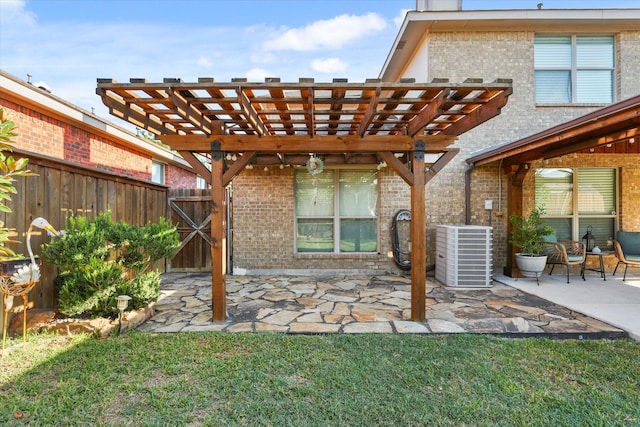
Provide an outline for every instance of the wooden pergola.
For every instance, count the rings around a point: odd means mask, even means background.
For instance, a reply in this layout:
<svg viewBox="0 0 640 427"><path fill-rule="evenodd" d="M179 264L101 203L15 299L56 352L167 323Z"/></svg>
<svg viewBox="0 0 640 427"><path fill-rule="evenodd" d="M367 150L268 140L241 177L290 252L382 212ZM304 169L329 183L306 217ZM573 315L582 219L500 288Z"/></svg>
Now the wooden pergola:
<svg viewBox="0 0 640 427"><path fill-rule="evenodd" d="M460 84L450 84L446 79L422 84L410 79L393 82L369 80L363 83L350 83L343 79L335 79L330 83L318 83L311 79L301 79L296 83L281 83L279 79L266 79L264 83L247 82L244 78L218 84L213 78L200 78L197 83L185 83L178 79L166 79L161 83L150 83L143 79L131 79L129 83L118 83L110 79L98 79L97 91L111 114L158 136L161 141L180 153L211 186L212 210L212 301L214 322L226 319L225 248L225 187L249 165L305 165L311 154L321 158L326 166L344 164L376 164L383 161L411 187L411 264L411 315L413 321L425 321L426 248L425 185L457 154L458 149L450 147L458 136L498 115L512 92L511 80L499 80L485 85L480 79L470 79ZM436 161L425 164L426 154L438 155Z"/></svg>

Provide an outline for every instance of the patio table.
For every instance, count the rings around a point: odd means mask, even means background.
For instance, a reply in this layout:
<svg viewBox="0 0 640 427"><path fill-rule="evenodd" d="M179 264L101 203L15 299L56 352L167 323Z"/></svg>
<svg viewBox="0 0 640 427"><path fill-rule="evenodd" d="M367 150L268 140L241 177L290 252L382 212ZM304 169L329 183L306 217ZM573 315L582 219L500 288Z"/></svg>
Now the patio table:
<svg viewBox="0 0 640 427"><path fill-rule="evenodd" d="M582 267L582 274L583 280L585 274L587 270L596 272L600 273L600 277L606 282L606 276L604 264L604 257L608 256L613 255L613 251L602 251L597 253L591 252L586 252L585 256L585 260ZM598 257L599 261L598 268L587 268L587 262L590 256Z"/></svg>

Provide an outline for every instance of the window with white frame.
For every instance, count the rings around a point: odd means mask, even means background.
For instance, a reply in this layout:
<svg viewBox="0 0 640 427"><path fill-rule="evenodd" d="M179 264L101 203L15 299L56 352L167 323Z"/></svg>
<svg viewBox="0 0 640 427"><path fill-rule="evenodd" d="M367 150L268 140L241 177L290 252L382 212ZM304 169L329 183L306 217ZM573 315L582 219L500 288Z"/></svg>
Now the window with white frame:
<svg viewBox="0 0 640 427"><path fill-rule="evenodd" d="M614 101L614 77L615 73L614 40L613 36L604 36L570 35L562 36L536 35L534 47L535 87L536 103L543 104L570 103L610 103Z"/></svg>
<svg viewBox="0 0 640 427"><path fill-rule="evenodd" d="M152 174L151 178L152 182L160 184L164 184L165 182L165 165L162 163L156 161L152 161Z"/></svg>
<svg viewBox="0 0 640 427"><path fill-rule="evenodd" d="M301 253L347 253L362 252L366 253L377 252L378 207L377 202L378 195L377 170L326 169L321 173L313 176L305 170L296 170L295 175L295 190L296 252Z"/></svg>
<svg viewBox="0 0 640 427"><path fill-rule="evenodd" d="M207 181L203 178L199 176L197 176L196 179L196 188L199 189L207 189L208 187Z"/></svg>
<svg viewBox="0 0 640 427"><path fill-rule="evenodd" d="M535 188L536 206L545 208L544 222L556 230L557 239L581 240L587 231L587 227L592 226L592 233L596 239L596 245L603 249L612 249L617 220L617 176L616 169L610 168L542 168L536 170L535 181Z"/></svg>

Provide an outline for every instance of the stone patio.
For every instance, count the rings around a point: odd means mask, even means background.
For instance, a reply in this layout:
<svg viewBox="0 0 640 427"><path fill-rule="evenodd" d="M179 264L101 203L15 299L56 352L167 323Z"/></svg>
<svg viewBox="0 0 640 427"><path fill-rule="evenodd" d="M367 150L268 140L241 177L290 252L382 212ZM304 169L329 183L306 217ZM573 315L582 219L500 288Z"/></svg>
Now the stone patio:
<svg viewBox="0 0 640 427"><path fill-rule="evenodd" d="M622 330L496 281L491 288L454 288L444 286L429 276L427 280L426 323L410 322L410 278L397 276L336 276L326 277L304 276L227 276L227 299L228 319L223 322L212 322L211 299L211 276L207 274L170 273L163 276L160 299L155 306L155 314L136 329L152 332L222 331L231 332L271 332L308 334L325 333L401 333L424 334L473 333L496 334L510 336L547 336L557 338L619 338L627 335Z"/></svg>

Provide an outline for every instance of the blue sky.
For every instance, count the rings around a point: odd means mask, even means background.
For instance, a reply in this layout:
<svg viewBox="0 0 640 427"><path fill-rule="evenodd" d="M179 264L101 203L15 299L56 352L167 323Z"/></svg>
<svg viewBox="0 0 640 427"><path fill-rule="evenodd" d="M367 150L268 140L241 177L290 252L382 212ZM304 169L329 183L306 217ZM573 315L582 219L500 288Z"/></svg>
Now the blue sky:
<svg viewBox="0 0 640 427"><path fill-rule="evenodd" d="M55 95L111 120L95 92L97 78L112 78L120 82L128 82L129 78L146 78L153 83L165 77L180 78L184 81L196 81L198 77L211 77L224 82L236 77L247 78L252 81L264 81L264 77L279 77L284 81L296 81L301 77L312 77L319 81L330 81L334 78L347 78L353 83L377 77L395 38L405 12L416 8L413 0L0 0L0 69L24 80L31 74L33 83L47 85ZM611 8L640 7L640 0L610 0L605 4L600 0L512 0L508 1L463 0L463 9L535 9L538 2L544 2L544 9L563 8Z"/></svg>

